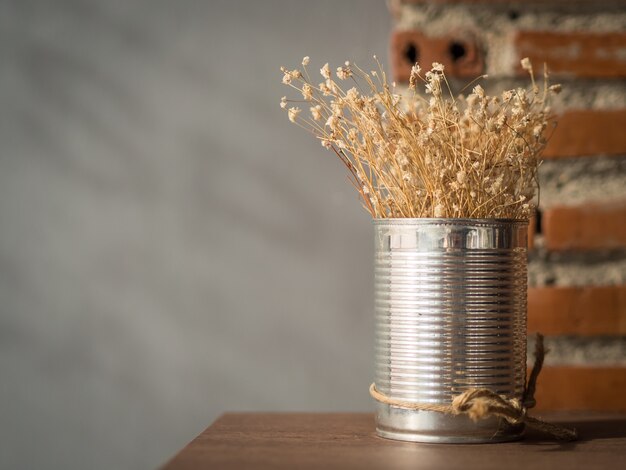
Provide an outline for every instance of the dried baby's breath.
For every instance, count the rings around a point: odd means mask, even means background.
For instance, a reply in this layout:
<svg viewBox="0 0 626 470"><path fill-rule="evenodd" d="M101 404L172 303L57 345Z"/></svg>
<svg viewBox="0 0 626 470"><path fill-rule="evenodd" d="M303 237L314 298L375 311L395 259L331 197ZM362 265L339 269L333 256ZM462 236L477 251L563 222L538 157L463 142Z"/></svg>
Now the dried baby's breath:
<svg viewBox="0 0 626 470"><path fill-rule="evenodd" d="M320 120L322 116L321 106L319 105L317 105L310 108L310 111L313 119L316 121Z"/></svg>
<svg viewBox="0 0 626 470"><path fill-rule="evenodd" d="M299 91L301 96L291 102L310 102L309 113L302 114L299 107L287 108L288 98L281 99L281 108L286 109L290 121L313 132L324 147L333 150L349 171L352 182L362 198L364 206L374 218L406 217L497 218L527 219L534 209L533 200L537 187L537 169L540 163L540 154L546 143L545 135L550 121L549 96L560 92L560 85L549 86L545 73L543 91L536 86L530 61L524 58L521 66L530 73L532 86L529 90L521 88L506 91L499 96L488 96L482 86L476 84L469 95L453 97L442 65L435 62L425 75L417 63L411 70L408 97L401 97L388 83L383 68L368 73L348 62L336 69L336 78L349 84L344 91L333 79L330 66L326 63L319 71L324 80L316 86L311 82L306 68L310 58L304 57L302 71L283 69L283 83ZM417 93L417 84L424 84L426 97Z"/></svg>
<svg viewBox="0 0 626 470"><path fill-rule="evenodd" d="M290 107L288 111L288 117L291 122L295 123L298 115L300 114L301 110L300 108L296 107Z"/></svg>

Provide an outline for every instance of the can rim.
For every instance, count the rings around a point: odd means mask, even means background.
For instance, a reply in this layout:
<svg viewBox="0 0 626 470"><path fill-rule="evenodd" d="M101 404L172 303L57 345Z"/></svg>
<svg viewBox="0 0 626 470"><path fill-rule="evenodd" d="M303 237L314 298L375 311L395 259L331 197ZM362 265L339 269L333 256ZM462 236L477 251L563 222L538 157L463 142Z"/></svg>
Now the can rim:
<svg viewBox="0 0 626 470"><path fill-rule="evenodd" d="M387 224L400 225L486 225L490 226L497 225L505 225L509 226L514 225L528 225L529 221L524 219L492 218L374 218L371 222L375 225L383 225Z"/></svg>

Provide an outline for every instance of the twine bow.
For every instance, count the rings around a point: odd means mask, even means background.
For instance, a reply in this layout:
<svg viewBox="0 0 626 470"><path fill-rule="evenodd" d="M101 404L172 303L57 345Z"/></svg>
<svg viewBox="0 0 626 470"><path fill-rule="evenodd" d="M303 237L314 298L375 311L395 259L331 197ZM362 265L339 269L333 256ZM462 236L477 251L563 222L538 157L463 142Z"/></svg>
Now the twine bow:
<svg viewBox="0 0 626 470"><path fill-rule="evenodd" d="M516 399L509 399L486 388L475 388L469 389L455 397L450 404L422 404L393 399L376 389L375 383L371 384L369 391L371 396L377 401L399 408L413 410L432 411L456 415L466 414L474 421L494 416L502 418L511 424L519 424L524 423L528 426L543 432L558 440L569 441L578 439L576 430L547 422L527 415L527 409L532 408L535 404L534 394L536 389L536 382L542 367L545 354L542 334L537 334L535 346L535 360L522 400Z"/></svg>

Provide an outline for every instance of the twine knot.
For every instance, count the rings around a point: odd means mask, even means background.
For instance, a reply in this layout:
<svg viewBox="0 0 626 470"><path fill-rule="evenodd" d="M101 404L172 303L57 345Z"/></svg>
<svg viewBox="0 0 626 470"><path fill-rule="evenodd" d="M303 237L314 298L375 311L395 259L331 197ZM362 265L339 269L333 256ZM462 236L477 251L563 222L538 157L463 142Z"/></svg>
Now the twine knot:
<svg viewBox="0 0 626 470"><path fill-rule="evenodd" d="M533 407L536 402L534 398L537 379L543 365L545 354L542 334L537 334L537 339L535 345L535 362L525 389L522 400L507 398L485 388L475 388L469 389L454 397L450 405L432 404L422 404L398 400L391 398L377 390L373 382L370 387L370 395L378 401L399 408L447 413L455 415L466 414L474 421L494 416L505 419L509 424L524 424L550 435L558 440L572 441L578 438L576 430L553 424L528 416L527 409Z"/></svg>
<svg viewBox="0 0 626 470"><path fill-rule="evenodd" d="M483 388L479 389L474 388L466 391L454 397L451 407L454 415L467 414L474 421L486 418L493 415L501 417L505 419L512 424L518 424L524 422L526 415L526 408L522 406L519 400L513 399L506 399L498 394L488 389Z"/></svg>

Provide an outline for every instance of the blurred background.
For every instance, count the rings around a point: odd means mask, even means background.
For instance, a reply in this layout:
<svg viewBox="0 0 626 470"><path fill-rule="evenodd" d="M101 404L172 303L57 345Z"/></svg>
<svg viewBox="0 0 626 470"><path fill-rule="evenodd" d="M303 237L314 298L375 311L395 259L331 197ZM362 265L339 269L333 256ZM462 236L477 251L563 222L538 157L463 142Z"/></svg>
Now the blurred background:
<svg viewBox="0 0 626 470"><path fill-rule="evenodd" d="M373 359L372 228L340 163L305 132L290 124L277 103L286 92L279 66L296 67L307 54L314 72L327 61L334 67L349 59L368 69L375 53L401 84L414 61L444 63L449 76L465 82L484 72L490 75L488 90L527 84L518 60L528 55L536 65L547 61L564 87L559 123L541 169L542 203L531 229L529 330L546 332L550 354L540 381L538 400L543 409L623 410L626 381L626 67L626 2L461 0L176 1L0 0L0 469L112 469L157 468L225 411L372 411L368 393Z"/></svg>
<svg viewBox="0 0 626 470"><path fill-rule="evenodd" d="M0 92L2 111L0 138L0 468L99 469L155 468L227 410L371 410L367 387L371 379L373 320L370 292L372 243L370 222L338 161L308 134L289 123L278 102L286 92L279 66L295 67L309 54L315 71L327 61L340 65L346 58L368 65L374 52L386 62L391 20L384 1L80 1L0 1Z"/></svg>

